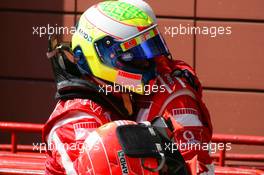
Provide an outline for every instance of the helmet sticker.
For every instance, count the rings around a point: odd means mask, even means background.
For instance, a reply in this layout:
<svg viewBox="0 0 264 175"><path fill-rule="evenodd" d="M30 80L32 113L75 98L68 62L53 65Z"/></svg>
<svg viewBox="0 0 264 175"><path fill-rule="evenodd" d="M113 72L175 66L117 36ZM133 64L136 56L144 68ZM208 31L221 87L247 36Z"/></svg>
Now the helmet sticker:
<svg viewBox="0 0 264 175"><path fill-rule="evenodd" d="M137 87L141 85L142 83L141 84L142 75L140 74L135 74L119 70L118 73L116 80L116 84L117 83L121 85L129 85L133 87Z"/></svg>
<svg viewBox="0 0 264 175"><path fill-rule="evenodd" d="M120 164L121 169L122 171L122 175L128 175L128 169L127 162L126 161L124 152L121 150L119 151L118 152L118 156Z"/></svg>
<svg viewBox="0 0 264 175"><path fill-rule="evenodd" d="M122 47L123 52L124 52L142 43L147 40L152 38L159 34L157 28L155 28L151 30L146 32L141 35L130 40L121 44L120 45L121 49Z"/></svg>
<svg viewBox="0 0 264 175"><path fill-rule="evenodd" d="M92 42L93 40L93 38L81 28L80 29L79 27L78 32L83 38L89 42Z"/></svg>

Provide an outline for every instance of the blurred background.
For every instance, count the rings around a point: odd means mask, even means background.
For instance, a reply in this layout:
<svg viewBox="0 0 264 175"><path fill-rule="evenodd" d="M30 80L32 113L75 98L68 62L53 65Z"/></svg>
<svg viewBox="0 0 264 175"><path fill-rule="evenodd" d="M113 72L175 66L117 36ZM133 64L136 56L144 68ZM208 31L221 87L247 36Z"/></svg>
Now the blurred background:
<svg viewBox="0 0 264 175"><path fill-rule="evenodd" d="M264 136L264 17L264 0L258 0L161 0L148 0L158 17L159 27L165 38L174 58L184 60L194 67L204 87L204 99L210 111L215 133L258 135ZM99 1L91 0L23 0L1 0L0 7L1 26L0 31L1 40L0 89L1 102L0 106L0 121L43 123L47 120L55 105L54 95L55 87L49 61L46 57L47 45L47 35L41 37L33 33L35 27L48 26L65 26L70 27L74 26L82 12L90 6ZM221 35L213 38L207 35L178 35L173 37L165 34L165 28L177 26L181 24L187 26L202 27L219 26L232 27L232 35ZM40 139L40 135L33 136L19 137L19 143L36 141ZM65 41L70 41L71 34L59 36ZM251 151L263 151L254 146ZM243 146L233 148L239 151L243 150ZM2 142L6 142L7 137L1 137Z"/></svg>

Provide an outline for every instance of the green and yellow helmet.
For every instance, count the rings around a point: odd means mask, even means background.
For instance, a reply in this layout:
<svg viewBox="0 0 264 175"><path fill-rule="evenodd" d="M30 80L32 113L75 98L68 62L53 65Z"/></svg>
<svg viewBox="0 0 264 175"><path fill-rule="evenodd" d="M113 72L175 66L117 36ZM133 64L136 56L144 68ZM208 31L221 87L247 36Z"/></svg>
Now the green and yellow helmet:
<svg viewBox="0 0 264 175"><path fill-rule="evenodd" d="M91 74L96 77L111 83L115 83L127 87L137 93L144 94L144 86L150 84L152 80L156 78L156 72L154 58L164 55L168 55L169 52L157 28L156 22L153 15L132 4L124 0L122 1L107 1L99 3L91 7L82 14L77 25L76 31L72 38L72 48L78 60L78 66L82 73L87 74Z"/></svg>

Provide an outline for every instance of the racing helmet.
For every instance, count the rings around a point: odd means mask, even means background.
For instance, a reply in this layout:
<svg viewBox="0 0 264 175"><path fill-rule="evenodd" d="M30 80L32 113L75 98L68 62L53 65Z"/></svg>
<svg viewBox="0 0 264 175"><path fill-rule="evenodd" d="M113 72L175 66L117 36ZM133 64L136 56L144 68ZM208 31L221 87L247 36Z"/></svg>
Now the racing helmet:
<svg viewBox="0 0 264 175"><path fill-rule="evenodd" d="M107 1L99 3L91 7L82 14L76 27L76 31L72 38L72 49L77 60L78 67L82 74L88 74L110 83L123 86L133 92L144 95L145 85L153 85L156 77L156 68L154 58L169 55L169 52L165 43L157 27L156 20L153 12L149 6L148 7L144 1L138 5L132 1L130 2L124 1Z"/></svg>
<svg viewBox="0 0 264 175"><path fill-rule="evenodd" d="M166 149L164 143L161 138L160 132L152 126L149 122L137 124L136 122L127 120L119 120L117 121L111 122L104 125L91 132L84 142L82 151L76 162L75 167L80 175L89 174L93 175L95 174L106 175L104 174L121 175L176 175L174 174L182 175L186 175L186 170L184 160L180 154L171 154L171 152Z"/></svg>

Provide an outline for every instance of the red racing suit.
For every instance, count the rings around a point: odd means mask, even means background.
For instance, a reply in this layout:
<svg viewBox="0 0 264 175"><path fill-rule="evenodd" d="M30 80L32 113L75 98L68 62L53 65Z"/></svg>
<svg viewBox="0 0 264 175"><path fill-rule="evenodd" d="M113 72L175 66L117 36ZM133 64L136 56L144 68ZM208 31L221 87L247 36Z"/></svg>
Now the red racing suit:
<svg viewBox="0 0 264 175"><path fill-rule="evenodd" d="M212 160L209 155L209 151L200 149L188 149L180 147L184 144L196 143L199 144L210 142L212 135L212 128L209 114L206 107L201 99L202 92L200 84L191 67L181 61L173 61L161 58L157 69L159 74L156 84L165 86L165 92L158 92L148 97L149 106L145 106L140 109L137 115L137 121L150 121L157 116L161 116L171 120L174 129L172 134L176 145L168 145L168 149L182 148L180 150L187 163L189 166L190 174L214 174ZM78 157L82 144L89 133L100 126L114 120L123 120L119 116L115 114L110 110L88 99L71 99L73 100L59 101L56 107L45 126L43 132L43 137L48 145L46 164L46 174L50 175L54 174L58 175L63 174L68 174L73 175L78 173L74 166L74 162ZM194 76L196 84L198 84L198 89L196 90L190 86L188 81L183 77L175 77L171 76L172 70L188 70Z"/></svg>

